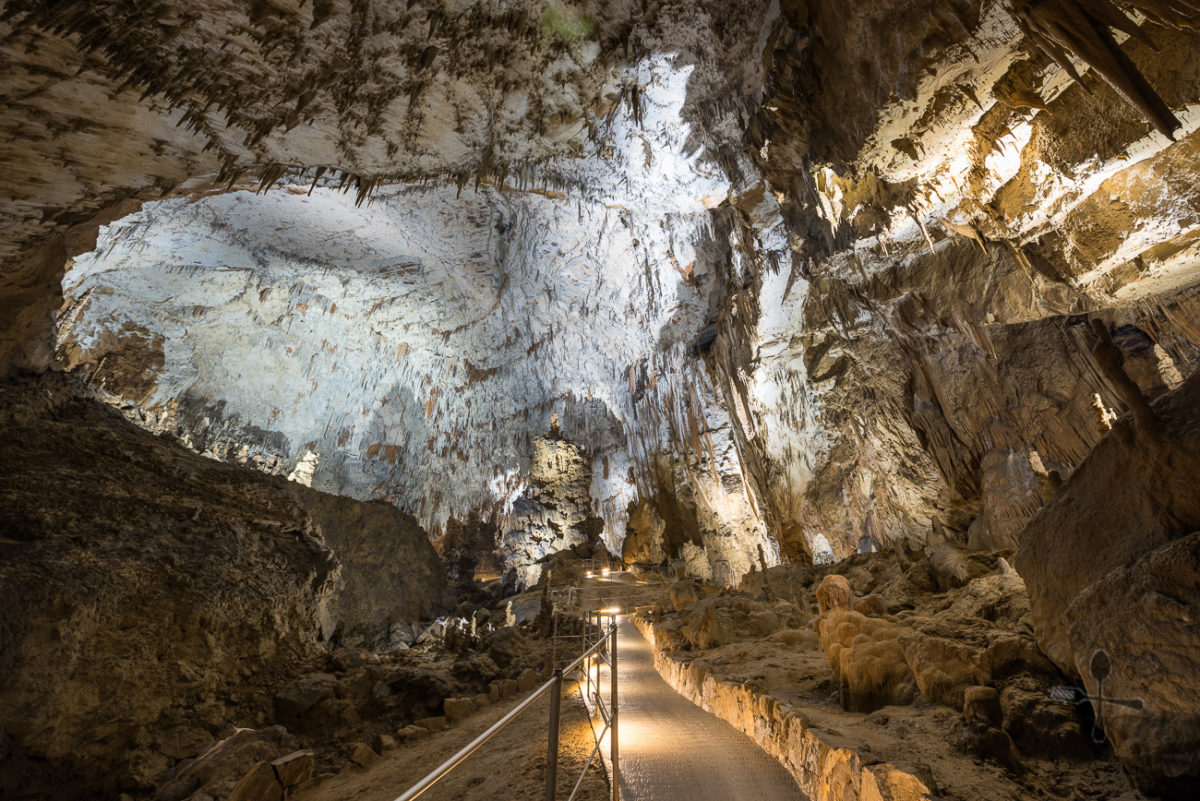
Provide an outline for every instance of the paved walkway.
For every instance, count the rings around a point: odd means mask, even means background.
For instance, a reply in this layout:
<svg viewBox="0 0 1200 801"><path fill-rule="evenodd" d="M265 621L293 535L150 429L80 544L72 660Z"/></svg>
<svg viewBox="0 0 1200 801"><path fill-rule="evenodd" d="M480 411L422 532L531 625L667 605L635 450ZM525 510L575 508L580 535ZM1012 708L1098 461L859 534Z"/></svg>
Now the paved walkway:
<svg viewBox="0 0 1200 801"><path fill-rule="evenodd" d="M622 801L804 801L805 797L787 771L731 725L708 713L675 692L654 670L652 648L629 621L620 623L618 647L619 695L619 731Z"/></svg>

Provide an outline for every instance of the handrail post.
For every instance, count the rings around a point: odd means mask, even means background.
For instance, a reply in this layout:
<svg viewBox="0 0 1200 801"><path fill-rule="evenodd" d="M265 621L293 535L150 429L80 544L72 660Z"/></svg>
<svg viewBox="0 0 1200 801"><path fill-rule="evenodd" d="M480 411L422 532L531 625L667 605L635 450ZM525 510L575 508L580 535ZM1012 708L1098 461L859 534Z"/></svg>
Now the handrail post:
<svg viewBox="0 0 1200 801"><path fill-rule="evenodd" d="M612 784L612 801L620 801L620 773L618 757L619 753L618 740L618 663L616 616L614 614L611 636L611 646L610 669L611 676L610 723L610 736L612 771L613 775Z"/></svg>
<svg viewBox="0 0 1200 801"><path fill-rule="evenodd" d="M556 668L557 664L557 651L558 609L554 608L552 615L552 648L550 666L552 670Z"/></svg>
<svg viewBox="0 0 1200 801"><path fill-rule="evenodd" d="M546 801L555 801L556 794L559 742L560 716L562 681L562 670L556 668L554 672L554 686L551 691L550 708L550 716L546 770L546 786L545 797Z"/></svg>

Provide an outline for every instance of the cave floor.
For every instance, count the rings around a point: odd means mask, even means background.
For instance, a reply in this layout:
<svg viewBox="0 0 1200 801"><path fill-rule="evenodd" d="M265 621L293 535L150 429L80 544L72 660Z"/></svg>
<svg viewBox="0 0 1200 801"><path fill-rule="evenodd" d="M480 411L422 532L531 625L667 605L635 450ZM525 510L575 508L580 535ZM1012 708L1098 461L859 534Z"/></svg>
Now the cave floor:
<svg viewBox="0 0 1200 801"><path fill-rule="evenodd" d="M709 799L760 801L807 798L784 768L729 723L699 708L673 690L656 672L652 647L628 620L621 622L618 635L619 709L619 737L623 801L705 801Z"/></svg>
<svg viewBox="0 0 1200 801"><path fill-rule="evenodd" d="M545 777L547 702L543 699L422 795L422 801L492 801L497 798L530 799L543 798ZM288 797L294 801L392 801L524 699L524 695L489 707L456 726L404 746L365 769L352 766L312 788ZM579 776L595 742L579 693L569 692L563 696L559 759L559 793L562 798ZM576 798L586 801L605 801L609 796L608 783L598 764L592 764Z"/></svg>

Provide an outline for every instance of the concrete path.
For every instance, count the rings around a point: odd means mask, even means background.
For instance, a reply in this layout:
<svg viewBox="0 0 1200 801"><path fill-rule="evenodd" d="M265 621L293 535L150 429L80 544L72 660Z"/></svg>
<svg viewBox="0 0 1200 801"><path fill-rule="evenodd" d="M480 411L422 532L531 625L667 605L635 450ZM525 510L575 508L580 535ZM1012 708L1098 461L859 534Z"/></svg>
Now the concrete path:
<svg viewBox="0 0 1200 801"><path fill-rule="evenodd" d="M675 692L654 670L652 648L630 622L621 622L618 635L619 725L622 801L804 801L806 797L783 767L728 723L708 713Z"/></svg>

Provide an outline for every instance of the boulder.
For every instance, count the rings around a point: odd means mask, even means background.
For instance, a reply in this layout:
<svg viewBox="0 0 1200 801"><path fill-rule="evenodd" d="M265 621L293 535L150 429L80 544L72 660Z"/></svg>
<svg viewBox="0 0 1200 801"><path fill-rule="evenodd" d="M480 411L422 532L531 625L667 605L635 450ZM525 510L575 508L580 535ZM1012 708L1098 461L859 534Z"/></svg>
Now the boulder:
<svg viewBox="0 0 1200 801"><path fill-rule="evenodd" d="M268 763L294 750L297 745L296 738L280 725L259 730L240 729L215 744L194 760L185 761L158 778L158 788L155 794L156 801L181 801L196 792L201 791L215 798L225 799L234 787L260 762Z"/></svg>
<svg viewBox="0 0 1200 801"><path fill-rule="evenodd" d="M726 612L723 616L718 609L718 604L710 600L705 602L698 607L691 607L692 615L683 628L683 632L693 647L704 650L720 647L734 639L732 631L727 619L730 615Z"/></svg>
<svg viewBox="0 0 1200 801"><path fill-rule="evenodd" d="M349 758L351 762L361 767L367 767L376 762L381 757L376 752L364 743L357 743L352 746Z"/></svg>
<svg viewBox="0 0 1200 801"><path fill-rule="evenodd" d="M852 605L854 611L869 617L881 617L887 614L886 604L879 595L873 594L853 600Z"/></svg>
<svg viewBox="0 0 1200 801"><path fill-rule="evenodd" d="M534 689L538 683L538 676L532 669L526 668L516 678L517 688L520 692L528 692Z"/></svg>
<svg viewBox="0 0 1200 801"><path fill-rule="evenodd" d="M331 674L314 674L303 677L288 685L276 694L274 701L276 712L280 719L288 722L297 720L322 701L333 696L337 682L336 677Z"/></svg>
<svg viewBox="0 0 1200 801"><path fill-rule="evenodd" d="M407 648L415 643L419 629L419 624L407 622L397 622L391 624L388 629L388 635L384 646L386 650L399 650Z"/></svg>
<svg viewBox="0 0 1200 801"><path fill-rule="evenodd" d="M396 732L395 739L401 743L406 743L424 737L430 733L430 729L416 724L403 727Z"/></svg>
<svg viewBox="0 0 1200 801"><path fill-rule="evenodd" d="M449 725L445 716L432 716L419 719L413 722L415 726L422 727L431 732L441 731L449 727Z"/></svg>
<svg viewBox="0 0 1200 801"><path fill-rule="evenodd" d="M443 709L446 719L453 725L468 717L476 711L476 703L473 698L463 697L456 698L446 698L443 703Z"/></svg>
<svg viewBox="0 0 1200 801"><path fill-rule="evenodd" d="M315 754L310 748L296 751L274 760L270 763L280 784L286 790L312 778L315 766Z"/></svg>
<svg viewBox="0 0 1200 801"><path fill-rule="evenodd" d="M282 801L284 789L277 778L275 771L268 762L257 762L233 790L229 796L227 801Z"/></svg>
<svg viewBox="0 0 1200 801"><path fill-rule="evenodd" d="M214 743L214 738L206 729L196 726L180 725L158 732L155 736L155 743L159 752L170 759L177 760L193 757L204 751Z"/></svg>

